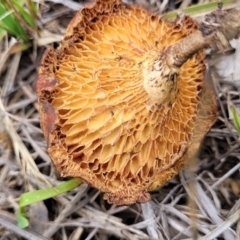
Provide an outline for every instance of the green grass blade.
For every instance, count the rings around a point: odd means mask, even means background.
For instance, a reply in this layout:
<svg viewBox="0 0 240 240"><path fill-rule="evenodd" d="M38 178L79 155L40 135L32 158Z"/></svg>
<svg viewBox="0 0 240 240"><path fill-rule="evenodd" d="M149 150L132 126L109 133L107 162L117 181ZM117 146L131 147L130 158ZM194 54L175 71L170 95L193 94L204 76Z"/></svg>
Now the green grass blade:
<svg viewBox="0 0 240 240"><path fill-rule="evenodd" d="M32 16L29 12L25 10L23 6L19 4L16 0L13 0L14 5L17 10L22 16L27 23L28 24L33 27L35 26L35 23L34 16Z"/></svg>
<svg viewBox="0 0 240 240"><path fill-rule="evenodd" d="M35 3L31 0L27 0L28 8L30 14L35 20L37 17L37 13L38 15L39 8L38 4Z"/></svg>
<svg viewBox="0 0 240 240"><path fill-rule="evenodd" d="M26 228L29 224L29 222L25 213L25 209L21 209L23 210L18 211L15 213L17 217L17 225L21 228Z"/></svg>
<svg viewBox="0 0 240 240"><path fill-rule="evenodd" d="M55 187L48 188L34 191L25 193L20 196L20 200L19 203L20 209L16 213L18 226L21 228L26 228L29 224L29 222L27 218L26 210L26 206L44 200L51 198L64 193L73 189L81 185L81 181L77 179L73 179L59 185Z"/></svg>
<svg viewBox="0 0 240 240"><path fill-rule="evenodd" d="M1 28L0 29L0 43L1 41L5 35L6 35L7 31Z"/></svg>
<svg viewBox="0 0 240 240"><path fill-rule="evenodd" d="M233 115L233 119L236 127L240 135L240 118L235 108L232 106L231 109L231 111Z"/></svg>
<svg viewBox="0 0 240 240"><path fill-rule="evenodd" d="M180 9L172 11L162 16L164 19L171 20L175 19L178 15L180 13L185 13L189 15L192 15L206 12L215 10L217 7L218 1L215 1L213 2L201 4L193 5L184 9ZM225 6L229 4L233 3L237 0L222 0L223 6Z"/></svg>
<svg viewBox="0 0 240 240"><path fill-rule="evenodd" d="M81 184L81 181L77 179L73 179L59 185L55 187L43 189L25 193L21 195L19 205L20 207L24 207L33 203L48 199L56 196L71 190L75 188Z"/></svg>
<svg viewBox="0 0 240 240"><path fill-rule="evenodd" d="M24 40L25 41L29 40L27 35L18 21L15 19L13 14L11 10L6 10L6 9L0 2L0 27L5 30L11 34Z"/></svg>

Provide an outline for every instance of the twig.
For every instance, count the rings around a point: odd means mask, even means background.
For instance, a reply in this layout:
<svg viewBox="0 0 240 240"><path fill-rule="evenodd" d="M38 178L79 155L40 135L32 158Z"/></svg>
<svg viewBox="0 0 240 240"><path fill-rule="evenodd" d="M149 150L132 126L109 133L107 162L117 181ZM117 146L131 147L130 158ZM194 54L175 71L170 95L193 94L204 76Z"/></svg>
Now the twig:
<svg viewBox="0 0 240 240"><path fill-rule="evenodd" d="M79 187L79 191L78 192L74 197L65 207L62 211L60 215L56 218L54 222L55 224L53 225L45 231L44 236L48 237L49 238L60 228L59 223L61 223L64 219L65 218L72 213L72 212L75 207L77 202L81 199L83 194L87 188L87 185L84 184ZM87 202L83 200L83 203L85 203Z"/></svg>
<svg viewBox="0 0 240 240"><path fill-rule="evenodd" d="M80 9L83 5L79 3L77 3L71 0L46 0L54 3L58 3L63 5L71 9L76 11Z"/></svg>
<svg viewBox="0 0 240 240"><path fill-rule="evenodd" d="M155 239L164 239L159 237L159 231L157 229L157 225L155 221L154 220L155 216L152 204L151 200L150 202L149 202L142 204L141 203L142 213L145 220L152 220L152 224L148 224L150 225L147 227L148 234Z"/></svg>
<svg viewBox="0 0 240 240"><path fill-rule="evenodd" d="M223 182L233 174L240 169L240 163L236 165L236 166L231 169L217 181L210 187L213 189L214 189L220 184Z"/></svg>
<svg viewBox="0 0 240 240"><path fill-rule="evenodd" d="M237 212L232 215L229 219L223 222L210 233L203 237L199 238L199 240L210 240L215 238L219 236L231 226L236 223L236 222L240 220L240 210L237 211Z"/></svg>

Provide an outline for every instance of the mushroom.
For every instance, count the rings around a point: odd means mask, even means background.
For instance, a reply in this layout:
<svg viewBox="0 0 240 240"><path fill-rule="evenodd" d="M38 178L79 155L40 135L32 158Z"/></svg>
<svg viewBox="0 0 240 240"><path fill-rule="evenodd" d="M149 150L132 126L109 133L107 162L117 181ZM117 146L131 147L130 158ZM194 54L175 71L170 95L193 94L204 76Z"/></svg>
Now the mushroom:
<svg viewBox="0 0 240 240"><path fill-rule="evenodd" d="M60 46L56 50L49 47L43 57L39 72L37 84L37 93L39 106L41 127L48 144L48 153L61 176L78 178L104 193L104 198L110 203L118 205L128 205L137 202L147 202L150 198L149 192L164 184L177 174L197 152L202 139L217 117L217 108L214 94L204 80L206 67L204 61L205 55L204 51L200 51L185 62L180 69L172 69L166 74L163 51L181 39L194 32L198 27L197 23L188 16L183 17L181 21L167 22L155 15L139 7L123 3L119 0L97 0L79 11L70 23Z"/></svg>

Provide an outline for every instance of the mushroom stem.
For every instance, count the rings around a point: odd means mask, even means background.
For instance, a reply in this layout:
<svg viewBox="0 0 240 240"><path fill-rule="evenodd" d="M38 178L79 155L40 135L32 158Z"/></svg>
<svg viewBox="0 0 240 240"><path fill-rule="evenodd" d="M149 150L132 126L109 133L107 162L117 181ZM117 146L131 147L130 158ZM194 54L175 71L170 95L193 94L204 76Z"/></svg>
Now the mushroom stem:
<svg viewBox="0 0 240 240"><path fill-rule="evenodd" d="M171 68L179 68L192 56L200 50L205 48L209 46L216 45L220 50L224 50L229 44L229 40L237 37L240 33L240 7L234 9L224 10L219 9L205 16L205 20L201 23L198 30L166 49L163 54L168 58L167 62L171 62Z"/></svg>
<svg viewBox="0 0 240 240"><path fill-rule="evenodd" d="M229 44L229 40L237 37L240 32L240 7L233 9L223 11L219 5L219 9L205 16L205 20L199 25L199 29L166 49L144 70L144 88L149 95L150 101L147 107L149 108L156 103L159 105L166 105L171 107L177 90L177 83L176 78L179 73L180 67L191 57L200 50L208 47L209 46L216 45L220 50L224 50Z"/></svg>
<svg viewBox="0 0 240 240"><path fill-rule="evenodd" d="M200 50L209 46L210 43L210 39L205 38L200 30L197 30L197 31L181 40L175 44L166 49L164 54L168 60L169 63L170 61L173 65L172 66L175 70L175 68L179 69L187 60Z"/></svg>
<svg viewBox="0 0 240 240"><path fill-rule="evenodd" d="M159 106L167 106L171 107L175 99L178 87L177 86L177 77L179 69L174 67L172 64L173 61L167 62L172 59L168 59L165 54L162 54L156 58L146 62L143 69L143 76L144 80L143 85L145 89L149 96L149 101L147 105L147 110L151 109L152 106L156 104Z"/></svg>

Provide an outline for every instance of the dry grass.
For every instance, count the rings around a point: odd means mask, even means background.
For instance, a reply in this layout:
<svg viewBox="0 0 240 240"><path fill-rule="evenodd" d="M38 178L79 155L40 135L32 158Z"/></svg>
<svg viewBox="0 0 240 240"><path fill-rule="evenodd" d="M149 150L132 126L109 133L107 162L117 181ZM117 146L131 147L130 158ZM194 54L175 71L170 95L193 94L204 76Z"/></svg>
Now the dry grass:
<svg viewBox="0 0 240 240"><path fill-rule="evenodd" d="M11 54L16 44L11 37L7 37L0 44L0 87L1 91L0 110L0 240L29 239L33 240L54 239L69 239L73 240L82 239L132 239L158 239L169 240L198 239L205 240L209 239L240 240L240 143L239 136L233 124L229 119L229 105L239 105L239 93L233 85L221 81L214 71L210 72L208 77L212 78L218 95L220 114L217 122L207 135L204 141L200 152L199 159L192 159L191 163L178 176L158 190L152 193L152 201L144 204L137 204L119 207L109 205L102 199L102 195L96 190L84 185L64 195L30 206L28 210L31 224L29 228L21 229L16 226L16 218L14 213L17 209L19 196L24 192L57 184L62 180L56 172L46 152L46 144L39 125L38 107L36 101L35 87L37 76L37 71L44 48L40 47L23 52ZM40 39L42 45L59 38L74 12L81 4L71 0L50 0L45 3L41 20L45 30L49 31L44 38ZM146 7L157 12L172 8L175 1L165 0L161 4L156 0L135 0ZM179 0L179 5L192 2Z"/></svg>

